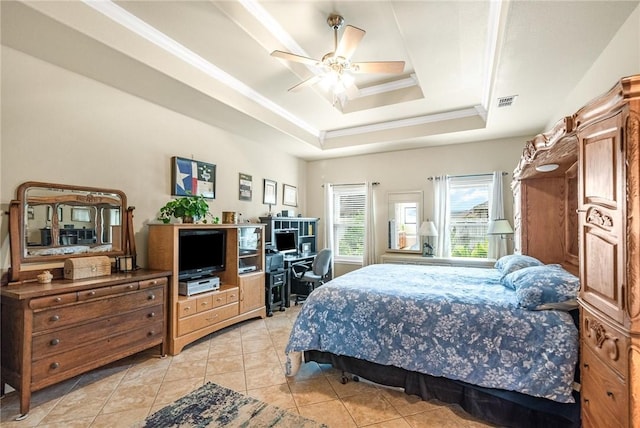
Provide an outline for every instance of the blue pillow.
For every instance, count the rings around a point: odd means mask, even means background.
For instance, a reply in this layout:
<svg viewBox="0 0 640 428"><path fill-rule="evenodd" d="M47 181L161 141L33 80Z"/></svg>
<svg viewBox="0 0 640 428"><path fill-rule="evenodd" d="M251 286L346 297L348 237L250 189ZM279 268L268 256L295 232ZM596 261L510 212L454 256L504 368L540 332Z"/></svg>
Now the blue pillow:
<svg viewBox="0 0 640 428"><path fill-rule="evenodd" d="M544 265L527 267L508 274L503 279L503 284L515 289L517 302L520 307L531 310L556 309L569 310L575 307L580 286L579 278L566 271L559 265Z"/></svg>
<svg viewBox="0 0 640 428"><path fill-rule="evenodd" d="M503 277L508 274L526 267L535 266L540 266L544 265L542 262L535 258L530 256L517 254L503 256L497 260L494 266L497 269L503 274Z"/></svg>

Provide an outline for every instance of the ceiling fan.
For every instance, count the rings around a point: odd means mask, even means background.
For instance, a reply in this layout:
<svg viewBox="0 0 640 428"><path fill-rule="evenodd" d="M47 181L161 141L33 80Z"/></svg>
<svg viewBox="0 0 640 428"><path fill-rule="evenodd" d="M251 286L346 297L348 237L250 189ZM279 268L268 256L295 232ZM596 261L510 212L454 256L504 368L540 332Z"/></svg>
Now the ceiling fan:
<svg viewBox="0 0 640 428"><path fill-rule="evenodd" d="M338 30L344 25L344 17L332 13L327 19L327 23L334 31L334 51L326 54L319 60L278 50L273 51L271 55L282 59L312 66L321 71L317 74L290 88L289 91L295 91L322 82L333 89L334 94L345 92L348 98L352 98L358 91L351 74L366 73L400 74L404 69L405 61L351 62L351 58L356 49L366 32L356 27L349 25L345 27L342 37L338 42Z"/></svg>

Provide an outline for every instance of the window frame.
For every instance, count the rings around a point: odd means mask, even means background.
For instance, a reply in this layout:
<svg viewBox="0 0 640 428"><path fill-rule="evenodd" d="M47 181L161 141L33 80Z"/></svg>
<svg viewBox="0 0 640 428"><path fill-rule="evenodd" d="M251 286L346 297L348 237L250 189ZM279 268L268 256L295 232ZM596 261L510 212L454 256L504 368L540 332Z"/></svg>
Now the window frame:
<svg viewBox="0 0 640 428"><path fill-rule="evenodd" d="M334 261L342 263L354 263L352 264L362 263L364 259L364 254L366 219L366 197L367 189L365 184L360 185L337 185L333 187L333 193L332 208L333 214L332 219L333 245ZM340 247L342 230L350 226L361 227L362 232L360 237L361 241L361 254L357 255L349 255L341 254ZM362 198L359 207L362 211L361 216L361 221L352 224L343 220L347 217L338 215L341 211L342 206L340 198L350 195Z"/></svg>

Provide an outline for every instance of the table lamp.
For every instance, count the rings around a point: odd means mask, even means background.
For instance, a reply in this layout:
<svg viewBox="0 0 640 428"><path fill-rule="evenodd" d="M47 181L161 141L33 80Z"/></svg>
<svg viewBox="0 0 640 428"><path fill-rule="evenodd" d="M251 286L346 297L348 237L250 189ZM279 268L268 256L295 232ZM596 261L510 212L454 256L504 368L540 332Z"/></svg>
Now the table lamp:
<svg viewBox="0 0 640 428"><path fill-rule="evenodd" d="M430 241L430 237L437 237L438 235L437 229L432 221L424 221L421 225L419 231L419 235L426 237L426 239L423 245L422 252L422 257L432 257L434 256L432 244L431 246Z"/></svg>

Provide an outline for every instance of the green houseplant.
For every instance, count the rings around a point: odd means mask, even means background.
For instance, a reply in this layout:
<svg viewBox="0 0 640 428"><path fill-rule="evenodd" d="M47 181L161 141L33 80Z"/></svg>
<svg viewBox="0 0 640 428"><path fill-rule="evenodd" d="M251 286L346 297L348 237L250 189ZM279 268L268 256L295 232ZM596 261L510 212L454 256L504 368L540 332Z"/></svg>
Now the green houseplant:
<svg viewBox="0 0 640 428"><path fill-rule="evenodd" d="M193 223L199 221L207 224L207 217L211 217L213 223L216 223L216 218L213 218L209 210L209 206L205 198L201 195L188 195L167 202L160 210L159 220L166 224L170 222L172 217L177 218L181 218L183 223Z"/></svg>

